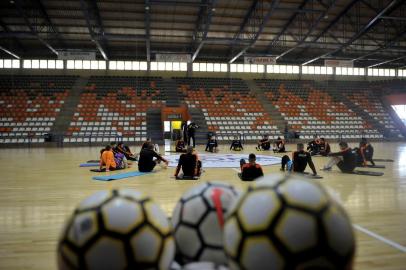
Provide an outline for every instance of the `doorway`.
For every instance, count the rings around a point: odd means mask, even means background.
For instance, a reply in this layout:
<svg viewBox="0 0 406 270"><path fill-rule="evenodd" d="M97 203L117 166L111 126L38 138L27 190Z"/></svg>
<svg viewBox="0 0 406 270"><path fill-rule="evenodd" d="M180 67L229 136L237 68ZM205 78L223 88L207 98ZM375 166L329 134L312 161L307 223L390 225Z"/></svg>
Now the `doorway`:
<svg viewBox="0 0 406 270"><path fill-rule="evenodd" d="M175 141L181 138L182 134L181 129L182 121L178 120L173 121L173 120L169 121L164 121L164 137L165 139L169 139L173 141Z"/></svg>

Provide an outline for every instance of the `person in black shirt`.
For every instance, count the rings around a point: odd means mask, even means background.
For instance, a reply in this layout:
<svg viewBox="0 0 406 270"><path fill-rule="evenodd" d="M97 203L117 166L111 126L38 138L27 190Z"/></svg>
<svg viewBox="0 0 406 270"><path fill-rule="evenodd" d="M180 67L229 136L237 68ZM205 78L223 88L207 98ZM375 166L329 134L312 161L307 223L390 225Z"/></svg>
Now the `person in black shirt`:
<svg viewBox="0 0 406 270"><path fill-rule="evenodd" d="M187 151L186 146L186 144L184 140L180 139L176 142L176 144L175 148L176 152L185 153Z"/></svg>
<svg viewBox="0 0 406 270"><path fill-rule="evenodd" d="M166 166L170 163L168 161L164 159L161 155L154 151L154 146L151 144L147 144L147 146L143 149L141 151L139 155L138 168L140 172L150 172L154 169L156 165L162 163L160 162L165 162Z"/></svg>
<svg viewBox="0 0 406 270"><path fill-rule="evenodd" d="M304 146L302 143L298 143L300 144L297 144L297 151L293 152L292 157L292 163L290 163L290 159L286 154L282 159L282 166L281 170L284 171L287 164L288 168L288 171L291 171L300 173L304 173L305 170L308 164L312 171L314 176L318 175L317 174L314 164L311 157L310 153L304 150Z"/></svg>
<svg viewBox="0 0 406 270"><path fill-rule="evenodd" d="M320 151L317 153L323 156L328 156L329 153L331 153L331 149L329 144L324 138L320 138L320 140L318 150Z"/></svg>
<svg viewBox="0 0 406 270"><path fill-rule="evenodd" d="M240 163L241 171L242 172L237 175L244 181L252 181L264 175L263 172L262 167L258 164L256 162L256 155L251 153L249 156L249 163L248 163L243 159L241 159Z"/></svg>
<svg viewBox="0 0 406 270"><path fill-rule="evenodd" d="M336 153L331 153L327 156L330 156L331 158L328 163L324 166L323 170L331 170L334 165L337 165L341 171L345 173L352 173L357 165L356 159L356 155L346 142L340 142L339 145L341 151Z"/></svg>
<svg viewBox="0 0 406 270"><path fill-rule="evenodd" d="M264 134L263 139L262 139L258 142L258 146L255 148L259 151L264 150L270 150L271 146L271 141L270 143L269 136Z"/></svg>
<svg viewBox="0 0 406 270"><path fill-rule="evenodd" d="M276 141L274 143L274 150L273 148L274 153L281 153L286 152L285 147L285 141L279 137L278 137Z"/></svg>
<svg viewBox="0 0 406 270"><path fill-rule="evenodd" d="M316 155L320 153L320 139L317 137L315 137L315 139L308 143L307 147L307 151L313 156L314 155Z"/></svg>
<svg viewBox="0 0 406 270"><path fill-rule="evenodd" d="M230 149L231 150L236 151L240 151L244 149L241 141L238 136L235 136L235 137L231 144Z"/></svg>
<svg viewBox="0 0 406 270"><path fill-rule="evenodd" d="M217 150L218 144L216 139L215 136L211 136L208 141L205 149L206 153L208 151L214 153L212 152L217 152Z"/></svg>
<svg viewBox="0 0 406 270"><path fill-rule="evenodd" d="M195 134L197 128L200 128L193 122L189 124L188 129L188 138L187 145L190 146L193 139L193 147L197 146L196 145Z"/></svg>
<svg viewBox="0 0 406 270"><path fill-rule="evenodd" d="M124 145L124 143L123 142L119 142L117 145L117 147L112 148L115 153L123 153L127 160L136 161L137 161L137 159L136 155L133 154L128 146Z"/></svg>
<svg viewBox="0 0 406 270"><path fill-rule="evenodd" d="M360 143L359 147L359 151L360 163L364 166L366 166L369 161L371 164L371 165L375 166L375 164L373 160L374 149L370 143L364 138L363 138Z"/></svg>
<svg viewBox="0 0 406 270"><path fill-rule="evenodd" d="M181 125L181 127L183 139L184 142L188 142L188 126L187 121L183 121Z"/></svg>
<svg viewBox="0 0 406 270"><path fill-rule="evenodd" d="M188 178L192 178L196 179L201 176L201 172L202 164L198 157L198 155L194 152L193 147L189 146L186 153L181 155L179 159L178 165L175 172L175 178L180 179ZM183 172L183 175L179 177L179 174L181 168Z"/></svg>

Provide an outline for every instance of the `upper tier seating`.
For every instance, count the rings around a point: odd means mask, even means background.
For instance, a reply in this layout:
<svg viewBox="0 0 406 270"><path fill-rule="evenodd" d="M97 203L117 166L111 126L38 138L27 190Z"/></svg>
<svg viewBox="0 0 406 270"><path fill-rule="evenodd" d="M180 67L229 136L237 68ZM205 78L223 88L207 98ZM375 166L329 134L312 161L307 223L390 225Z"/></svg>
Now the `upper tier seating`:
<svg viewBox="0 0 406 270"><path fill-rule="evenodd" d="M373 118L383 125L392 133L399 137L402 137L400 132L398 128L396 128L394 123L389 113L385 109L381 101L380 94L381 89L374 89L374 87L371 83L367 82L353 82L350 81L346 82L334 82L336 88L355 104L361 108Z"/></svg>
<svg viewBox="0 0 406 270"><path fill-rule="evenodd" d="M270 134L271 138L275 138L281 133L273 123L269 115L256 98L250 91L244 81L239 79L211 78L175 78L179 90L190 108L200 108L203 112L206 121L208 125L209 131L216 132L218 140L232 140L237 134L244 134L246 140L255 140L261 138L263 134Z"/></svg>
<svg viewBox="0 0 406 270"><path fill-rule="evenodd" d="M37 143L44 142L43 135L51 130L55 120L60 111L61 107L65 100L77 77L73 76L0 76L0 143Z"/></svg>
<svg viewBox="0 0 406 270"><path fill-rule="evenodd" d="M265 94L275 107L279 110L281 114L293 130L300 131L302 138L309 139L316 135L327 138L339 138L343 135L346 138L360 138L364 136L368 138L380 138L384 136L380 133L344 104L343 102L337 101L326 91L315 85L314 81L282 80L256 80L257 85L265 92Z"/></svg>
<svg viewBox="0 0 406 270"><path fill-rule="evenodd" d="M94 142L106 142L116 140L135 142L145 141L147 137L147 129L146 120L147 110L151 108L161 108L165 103L165 97L160 89L161 78L147 77L122 77L92 76L82 94L69 128L65 142L88 142L90 138Z"/></svg>

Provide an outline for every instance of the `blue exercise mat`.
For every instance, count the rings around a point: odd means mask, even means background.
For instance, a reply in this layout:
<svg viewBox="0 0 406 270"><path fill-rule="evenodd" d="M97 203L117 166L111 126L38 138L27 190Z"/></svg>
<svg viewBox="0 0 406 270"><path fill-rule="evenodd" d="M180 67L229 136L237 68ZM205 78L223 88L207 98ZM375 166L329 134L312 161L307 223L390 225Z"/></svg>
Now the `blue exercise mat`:
<svg viewBox="0 0 406 270"><path fill-rule="evenodd" d="M98 163L83 163L78 166L82 167L95 167L101 165Z"/></svg>
<svg viewBox="0 0 406 270"><path fill-rule="evenodd" d="M140 172L136 171L132 171L134 172L129 172L116 174L104 176L96 176L91 179L95 180L106 181L117 180L125 178L140 176L147 174L151 174L149 173Z"/></svg>

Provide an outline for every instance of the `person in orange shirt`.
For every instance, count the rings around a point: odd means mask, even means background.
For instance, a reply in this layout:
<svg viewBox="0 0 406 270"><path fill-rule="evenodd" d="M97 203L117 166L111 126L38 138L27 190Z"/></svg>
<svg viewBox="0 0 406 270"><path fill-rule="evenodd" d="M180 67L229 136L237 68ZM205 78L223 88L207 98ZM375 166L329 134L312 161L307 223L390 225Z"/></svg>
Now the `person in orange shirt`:
<svg viewBox="0 0 406 270"><path fill-rule="evenodd" d="M104 169L103 168L104 165L105 167L107 172L111 170L115 170L117 166L115 161L114 154L110 145L107 145L104 151L102 152L100 160L100 170Z"/></svg>

